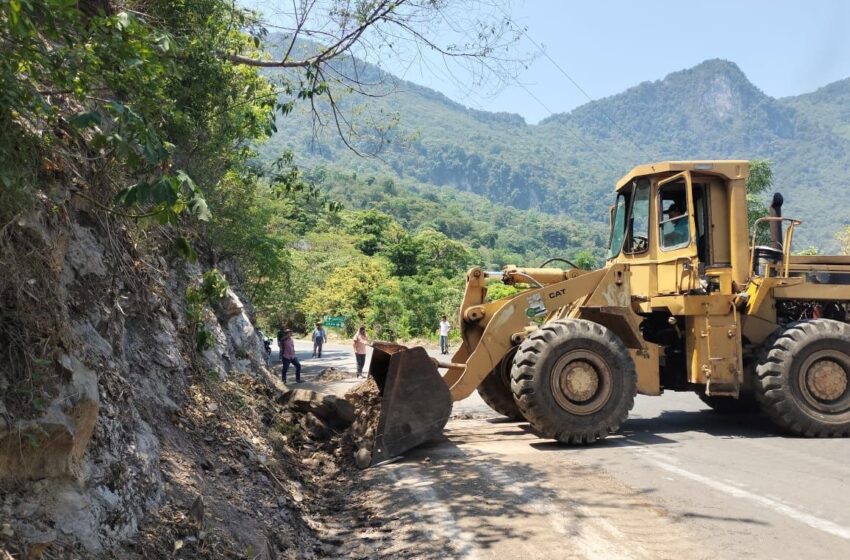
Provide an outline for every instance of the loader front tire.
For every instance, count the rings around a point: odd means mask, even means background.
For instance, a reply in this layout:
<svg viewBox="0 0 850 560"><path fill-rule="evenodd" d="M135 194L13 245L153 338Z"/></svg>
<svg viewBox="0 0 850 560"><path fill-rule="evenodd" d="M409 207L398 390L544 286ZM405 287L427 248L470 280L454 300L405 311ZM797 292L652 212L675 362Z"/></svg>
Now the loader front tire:
<svg viewBox="0 0 850 560"><path fill-rule="evenodd" d="M814 319L793 324L768 343L766 353L758 366L755 387L756 396L762 409L777 426L793 434L808 437L850 437L850 325L830 319Z"/></svg>
<svg viewBox="0 0 850 560"><path fill-rule="evenodd" d="M527 421L544 437L572 444L586 444L598 441L617 431L633 406L636 392L636 374L633 362L626 347L615 334L603 326L590 321L578 319L563 319L547 323L530 335L520 346L514 359L511 388L519 409Z"/></svg>
<svg viewBox="0 0 850 560"><path fill-rule="evenodd" d="M513 360L518 347L514 347L505 356L489 375L482 381L477 390L482 399L492 410L513 420L518 421L524 419L514 399L511 389L511 379L510 372L513 366Z"/></svg>

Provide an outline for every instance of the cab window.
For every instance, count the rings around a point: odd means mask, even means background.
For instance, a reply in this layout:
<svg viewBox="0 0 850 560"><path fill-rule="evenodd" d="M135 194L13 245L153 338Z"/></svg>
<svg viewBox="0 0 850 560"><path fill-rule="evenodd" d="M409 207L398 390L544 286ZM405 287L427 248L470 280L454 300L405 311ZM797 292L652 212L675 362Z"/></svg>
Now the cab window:
<svg viewBox="0 0 850 560"><path fill-rule="evenodd" d="M625 223L626 217L627 199L624 194L619 194L612 212L611 225L611 231L609 239L608 259L616 257L620 252L622 248L625 234Z"/></svg>
<svg viewBox="0 0 850 560"><path fill-rule="evenodd" d="M662 186L659 192L660 200L660 213L659 220L660 232L659 237L661 248L666 251L687 246L690 242L690 229L685 182L674 182Z"/></svg>
<svg viewBox="0 0 850 560"><path fill-rule="evenodd" d="M650 182L646 179L642 179L635 184L632 208L629 218L629 223L626 244L624 252L630 254L642 253L648 249L650 206Z"/></svg>

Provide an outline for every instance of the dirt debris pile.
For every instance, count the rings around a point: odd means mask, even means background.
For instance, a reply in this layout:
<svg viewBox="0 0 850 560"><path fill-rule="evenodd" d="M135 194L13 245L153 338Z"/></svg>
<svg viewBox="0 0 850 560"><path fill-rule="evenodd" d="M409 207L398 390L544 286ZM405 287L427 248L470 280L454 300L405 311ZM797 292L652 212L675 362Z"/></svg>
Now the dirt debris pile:
<svg viewBox="0 0 850 560"><path fill-rule="evenodd" d="M282 393L278 385L261 376L235 374L224 380L209 379L192 387L190 399L171 419L179 445L169 446L160 461L169 491L165 505L141 527L139 536L132 540L124 554L129 558L307 558L325 557L335 553L337 541L324 522L342 507L338 496L324 489L329 486L335 491L348 485L342 453L332 453L339 443L314 441L301 424L301 419L312 412L300 412L294 408L326 414L332 410L317 392L304 399L306 391ZM282 407L283 400L298 404ZM332 438L341 439L341 433L334 432Z"/></svg>
<svg viewBox="0 0 850 560"><path fill-rule="evenodd" d="M328 441L348 428L355 421L355 409L348 401L334 396L303 389L288 390L278 399L278 403L284 405L296 413L300 413L299 424L310 438L319 441Z"/></svg>
<svg viewBox="0 0 850 560"><path fill-rule="evenodd" d="M352 404L355 412L355 417L349 433L353 449L355 463L358 468L363 469L367 468L371 462L373 448L379 420L382 398L378 387L373 378L368 377L366 381L354 387L345 395L345 399Z"/></svg>
<svg viewBox="0 0 850 560"><path fill-rule="evenodd" d="M350 380L355 374L332 367L329 367L322 370L315 378L315 380L324 382Z"/></svg>

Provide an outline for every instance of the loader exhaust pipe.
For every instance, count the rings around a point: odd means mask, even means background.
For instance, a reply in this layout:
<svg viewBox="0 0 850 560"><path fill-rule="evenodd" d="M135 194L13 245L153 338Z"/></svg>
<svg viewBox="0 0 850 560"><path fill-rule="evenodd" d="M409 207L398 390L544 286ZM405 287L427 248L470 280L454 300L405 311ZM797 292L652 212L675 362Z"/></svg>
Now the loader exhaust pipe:
<svg viewBox="0 0 850 560"><path fill-rule="evenodd" d="M770 247L774 249L782 250L783 235L782 232L782 222L778 220L772 220L769 222L770 236L771 240ZM782 194L778 193L774 193L771 205L769 209L769 217L779 218L782 216L781 209L784 200Z"/></svg>

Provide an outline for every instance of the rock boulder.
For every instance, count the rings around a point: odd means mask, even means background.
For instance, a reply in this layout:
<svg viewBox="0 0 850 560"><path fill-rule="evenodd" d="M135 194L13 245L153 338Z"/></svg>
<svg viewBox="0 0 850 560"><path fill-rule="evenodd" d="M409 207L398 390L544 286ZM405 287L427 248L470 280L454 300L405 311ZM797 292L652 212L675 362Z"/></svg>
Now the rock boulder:
<svg viewBox="0 0 850 560"><path fill-rule="evenodd" d="M310 413L323 420L335 429L345 429L352 424L355 418L353 406L343 398L302 389L296 389L285 392L277 401L293 410L305 414Z"/></svg>

